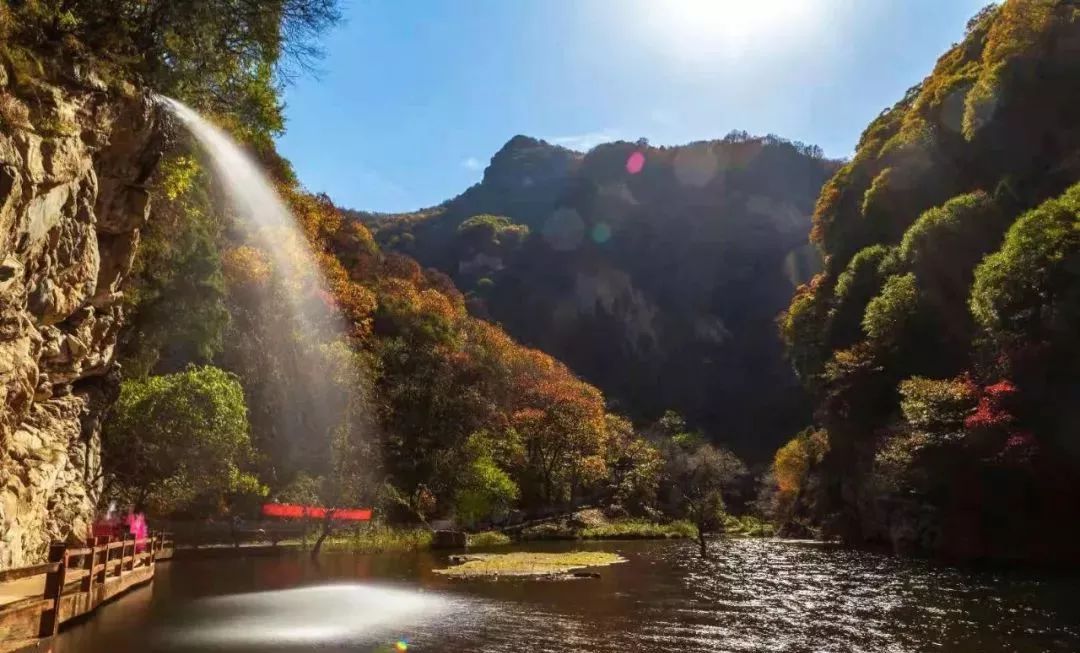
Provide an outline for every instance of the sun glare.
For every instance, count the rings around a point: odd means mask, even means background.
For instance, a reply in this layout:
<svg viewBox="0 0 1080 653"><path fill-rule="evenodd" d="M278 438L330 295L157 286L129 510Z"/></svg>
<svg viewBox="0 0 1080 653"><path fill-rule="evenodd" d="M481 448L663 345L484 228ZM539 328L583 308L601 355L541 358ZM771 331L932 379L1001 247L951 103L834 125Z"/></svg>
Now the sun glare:
<svg viewBox="0 0 1080 653"><path fill-rule="evenodd" d="M782 49L784 42L797 36L801 30L807 30L815 17L814 6L818 3L813 0L668 0L664 2L650 1L644 4L644 27L660 40L660 44L666 50L683 58L710 58L720 55L739 55L751 50L757 51Z"/></svg>

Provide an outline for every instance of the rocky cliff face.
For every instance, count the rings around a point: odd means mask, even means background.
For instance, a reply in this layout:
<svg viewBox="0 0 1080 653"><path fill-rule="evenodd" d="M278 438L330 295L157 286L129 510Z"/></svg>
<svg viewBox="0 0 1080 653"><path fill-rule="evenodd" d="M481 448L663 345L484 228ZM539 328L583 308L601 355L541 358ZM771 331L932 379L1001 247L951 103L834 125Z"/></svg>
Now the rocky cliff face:
<svg viewBox="0 0 1080 653"><path fill-rule="evenodd" d="M16 80L0 65L0 568L30 564L42 558L49 542L85 536L101 489L100 456L100 420L118 387L113 361L117 335L123 319L119 287L131 267L141 227L148 217L149 196L144 184L154 169L159 149L158 112L151 100L129 88L127 92L111 90L94 77L74 66L63 80L51 82Z"/></svg>

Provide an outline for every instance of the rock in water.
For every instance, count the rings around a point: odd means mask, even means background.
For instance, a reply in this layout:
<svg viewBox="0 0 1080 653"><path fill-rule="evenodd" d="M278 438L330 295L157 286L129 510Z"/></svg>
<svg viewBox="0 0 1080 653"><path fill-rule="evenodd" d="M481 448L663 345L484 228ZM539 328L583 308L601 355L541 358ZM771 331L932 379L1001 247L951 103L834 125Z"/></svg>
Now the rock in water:
<svg viewBox="0 0 1080 653"><path fill-rule="evenodd" d="M433 537L431 547L434 549L451 549L466 548L467 544L467 537L465 533L460 531L446 530L437 530L433 532Z"/></svg>

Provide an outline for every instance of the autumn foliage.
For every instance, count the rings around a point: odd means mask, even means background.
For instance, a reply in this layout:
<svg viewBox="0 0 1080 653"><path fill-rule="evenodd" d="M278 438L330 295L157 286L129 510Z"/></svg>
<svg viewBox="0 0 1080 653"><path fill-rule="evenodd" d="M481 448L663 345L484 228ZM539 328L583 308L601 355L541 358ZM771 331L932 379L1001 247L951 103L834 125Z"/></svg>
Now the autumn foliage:
<svg viewBox="0 0 1080 653"><path fill-rule="evenodd" d="M406 255L381 253L363 224L344 217L325 196L311 196L285 181L278 190L289 201L327 282L316 299L337 311L346 322L350 348L360 356L371 379L366 408L376 418L369 466L378 468L394 499L387 505L388 514L409 518L451 515L459 509L471 524L505 514L508 502L526 509L556 508L614 492L610 463L626 464L616 447L632 445L635 438L608 415L603 395L549 355L521 346L498 327L469 316L462 295L444 274L422 268ZM248 243L228 249L222 263L231 286L240 292L268 277L267 256ZM267 310L234 293L238 312ZM413 497L427 496L422 507ZM620 479L633 472L622 467Z"/></svg>
<svg viewBox="0 0 1080 653"><path fill-rule="evenodd" d="M779 494L800 497L799 513L849 539L966 556L1025 557L1075 551L1075 532L1047 543L1037 534L1058 526L1061 505L1072 505L1080 495L1080 450L1077 446L1080 312L1080 129L1080 16L1075 3L1062 0L1010 0L985 9L971 20L963 40L941 56L931 74L866 127L853 158L824 185L815 210L812 237L825 255L825 272L797 290L779 324L793 366L817 401L816 423L828 433L829 453L806 473L805 437L795 438L777 453L774 473Z"/></svg>

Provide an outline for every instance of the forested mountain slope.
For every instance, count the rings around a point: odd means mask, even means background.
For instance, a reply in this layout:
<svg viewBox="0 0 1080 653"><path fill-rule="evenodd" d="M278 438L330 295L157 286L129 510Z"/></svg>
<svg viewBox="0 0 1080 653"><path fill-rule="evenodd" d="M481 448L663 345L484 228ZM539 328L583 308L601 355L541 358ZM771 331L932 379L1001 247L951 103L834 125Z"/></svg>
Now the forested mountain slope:
<svg viewBox="0 0 1080 653"><path fill-rule="evenodd" d="M1063 557L1078 549L1075 520L1062 519L1080 500L1080 215L1080 7L1074 1L1012 0L975 16L963 41L942 56L930 76L866 128L854 158L825 185L815 210L813 238L825 254L825 270L797 291L781 325L791 358L817 403L816 424L778 453L779 482L793 521L816 524L856 541L888 542L900 549L936 551L963 557Z"/></svg>
<svg viewBox="0 0 1080 653"><path fill-rule="evenodd" d="M354 213L372 227L379 242L449 274L467 294L471 311L499 323L518 339L558 357L613 398L618 408L639 419L655 419L670 407L686 415L691 422L750 457L763 457L808 417L808 408L775 335L774 320L795 286L819 268L816 253L806 245L813 200L836 164L823 158L818 149L772 137L758 138L735 132L723 140L699 142L677 147L652 147L644 142L605 143L583 154L523 136L513 137L492 159L481 182L443 205L413 214L389 216Z"/></svg>

